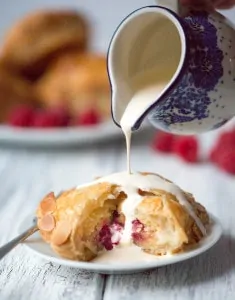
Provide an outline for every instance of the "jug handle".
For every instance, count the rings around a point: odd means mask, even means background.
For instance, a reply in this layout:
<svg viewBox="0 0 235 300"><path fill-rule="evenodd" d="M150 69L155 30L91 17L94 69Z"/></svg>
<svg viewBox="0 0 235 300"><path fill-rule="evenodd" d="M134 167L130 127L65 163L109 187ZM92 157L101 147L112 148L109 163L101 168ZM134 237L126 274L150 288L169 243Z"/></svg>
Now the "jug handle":
<svg viewBox="0 0 235 300"><path fill-rule="evenodd" d="M155 0L156 5L162 6L167 8L171 10L180 16L184 16L187 15L188 11L186 7L181 5L180 1L178 0Z"/></svg>

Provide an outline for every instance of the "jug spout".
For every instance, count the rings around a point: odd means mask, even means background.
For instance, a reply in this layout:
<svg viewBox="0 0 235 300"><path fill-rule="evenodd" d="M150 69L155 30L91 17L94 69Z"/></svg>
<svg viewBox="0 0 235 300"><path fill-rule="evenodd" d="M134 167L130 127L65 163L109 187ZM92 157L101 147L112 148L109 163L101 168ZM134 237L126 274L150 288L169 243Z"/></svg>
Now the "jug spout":
<svg viewBox="0 0 235 300"><path fill-rule="evenodd" d="M156 6L149 6L137 10L130 14L119 26L113 36L109 47L108 56L108 69L112 92L112 115L115 123L119 125L122 116L128 104L137 91L146 84L154 84L159 81L162 90L147 101L146 105L146 110L161 97L177 76L181 69L185 59L186 50L185 49L185 35L179 20L174 13L165 8ZM141 114L140 119L144 119Z"/></svg>

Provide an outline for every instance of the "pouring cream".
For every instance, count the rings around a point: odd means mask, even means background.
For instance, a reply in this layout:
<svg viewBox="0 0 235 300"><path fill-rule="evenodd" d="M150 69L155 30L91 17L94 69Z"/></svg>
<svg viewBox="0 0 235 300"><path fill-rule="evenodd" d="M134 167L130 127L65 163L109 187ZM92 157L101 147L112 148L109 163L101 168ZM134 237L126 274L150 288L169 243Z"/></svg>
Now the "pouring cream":
<svg viewBox="0 0 235 300"><path fill-rule="evenodd" d="M127 165L127 172L114 174L107 177L102 178L100 182L110 182L114 184L120 185L127 196L127 198L123 203L122 210L126 218L124 230L120 245L125 244L131 244L132 222L134 219L134 215L135 209L142 200L142 198L138 193L138 188L147 191L154 189L164 190L175 195L181 204L186 208L188 212L195 221L204 236L206 231L202 223L195 213L190 203L189 203L179 187L172 183L167 182L163 179L155 175L148 175L144 176L140 174L131 172L130 154L131 148L132 127L149 106L153 102L157 99L159 95L164 89L172 73L172 65L170 65L165 68L159 81L156 84L156 76L160 72L156 68L146 73L146 72L137 76L133 80L133 85L137 91L131 99L124 112L120 122L121 127L126 139Z"/></svg>
<svg viewBox="0 0 235 300"><path fill-rule="evenodd" d="M130 162L130 158L131 136L132 128L149 107L158 100L174 76L179 65L181 57L181 43L179 34L174 25L166 19L162 18L157 22L156 26L160 30L155 30L150 40L147 32L145 39L142 37L141 43L145 44L145 49L139 54L139 47L135 48L129 58L129 73L128 84L130 87L132 96L126 102L126 106L124 109L122 104L122 111L118 113L121 114L120 124L126 138L127 152L127 168L129 173L131 173ZM121 99L117 99L117 103L121 103Z"/></svg>
<svg viewBox="0 0 235 300"><path fill-rule="evenodd" d="M121 119L120 124L126 139L127 159L127 169L130 175L131 174L130 157L131 140L132 132L132 127L147 109L151 103L153 103L158 96L163 90L166 85L166 81L163 77L157 84L149 84L145 86L139 85L139 87L127 106ZM143 79L146 80L146 76L144 73ZM141 83L141 77L137 79ZM149 81L151 83L151 76Z"/></svg>
<svg viewBox="0 0 235 300"><path fill-rule="evenodd" d="M135 218L135 210L143 198L139 195L138 190L149 191L152 189L164 190L176 196L179 202L183 205L195 222L203 235L206 235L206 230L200 219L197 216L181 189L174 184L166 181L159 176L155 175L143 175L139 173L132 173L130 159L132 129L138 120L153 103L160 97L175 74L180 62L181 56L181 43L178 31L174 25L170 21L165 18L161 18L157 21L151 40L147 34L145 39L144 34L139 42L146 45L145 49L141 48L141 54L137 44L128 59L129 75L129 85L131 88L130 98L125 100L126 106L121 105L121 110L116 114L120 117L119 122L126 139L127 165L127 171L110 175L96 180L95 183L102 182L106 182L118 185L127 196L121 205L121 209L125 217L125 224L119 245L113 251L103 253L94 260L100 262L114 261L119 260L120 251L123 247L132 249L129 253L133 253L133 248L138 249L138 260L144 259L137 246L133 245L132 238L132 222ZM153 255L143 254L149 258L146 259L157 259ZM155 30L158 26L162 30ZM124 252L120 255L125 257ZM125 77L121 79L125 82ZM114 60L119 63L118 59ZM146 57L150 58L146 61Z"/></svg>

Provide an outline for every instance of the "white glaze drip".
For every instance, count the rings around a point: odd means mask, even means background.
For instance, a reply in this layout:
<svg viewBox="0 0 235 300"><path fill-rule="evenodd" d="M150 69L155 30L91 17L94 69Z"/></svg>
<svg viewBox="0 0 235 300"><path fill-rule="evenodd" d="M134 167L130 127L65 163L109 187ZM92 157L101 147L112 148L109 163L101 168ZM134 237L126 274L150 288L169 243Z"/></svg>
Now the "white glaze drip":
<svg viewBox="0 0 235 300"><path fill-rule="evenodd" d="M153 174L145 175L138 173L129 174L126 172L122 172L118 173L115 173L101 178L87 185L80 186L77 188L93 185L93 184L105 182L120 186L121 190L127 195L127 198L123 201L121 209L126 219L122 237L120 242L120 246L125 245L131 244L132 226L132 221L135 220L134 211L135 213L135 208L139 205L143 198L139 195L138 190L149 191L155 189L163 190L174 195L179 200L180 204L184 206L189 214L195 221L198 227L201 231L203 235L206 235L206 230L200 219L198 218L191 205L187 200L182 190L176 185L172 183L166 181L162 178L157 175Z"/></svg>
<svg viewBox="0 0 235 300"><path fill-rule="evenodd" d="M142 200L142 196L139 195L138 190L149 191L155 189L163 190L174 195L178 200L180 204L184 206L189 214L194 220L201 231L203 235L206 235L206 230L204 226L201 221L196 214L193 208L186 198L182 190L176 185L172 183L166 181L158 175L143 175L139 173L129 174L126 172L120 172L99 179L95 182L106 182L114 184L120 186L122 190L128 196L123 203L121 208L126 218L125 228L124 229L122 238L120 243L130 243L131 238L132 226L132 222L135 218L134 219L134 214L135 208L139 205Z"/></svg>

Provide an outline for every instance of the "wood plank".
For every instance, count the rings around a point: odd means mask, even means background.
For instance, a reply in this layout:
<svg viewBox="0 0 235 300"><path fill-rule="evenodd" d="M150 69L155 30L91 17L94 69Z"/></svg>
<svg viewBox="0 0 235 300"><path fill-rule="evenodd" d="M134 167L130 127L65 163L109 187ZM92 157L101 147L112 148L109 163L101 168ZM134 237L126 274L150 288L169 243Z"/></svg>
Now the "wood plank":
<svg viewBox="0 0 235 300"><path fill-rule="evenodd" d="M113 172L115 164L116 148L111 146L108 153L100 146L93 149L59 152L38 152L18 151L4 156L0 156L0 182L2 182L0 202L0 244L4 243L16 235L19 222L27 215L33 214L38 202L44 194L51 190L57 191L75 186L91 179L95 176ZM104 276L76 269L63 267L46 261L39 258L23 246L19 246L2 260L0 266L0 300L48 299L52 300L63 299L82 299L97 300L102 299L102 295L104 286ZM6 165L4 168L4 161Z"/></svg>
<svg viewBox="0 0 235 300"><path fill-rule="evenodd" d="M100 275L76 269L63 267L44 261L26 250L24 246L20 246L15 250L5 259L1 262L0 271L1 280L0 281L0 296L2 300L10 300L15 299L19 300L32 299L48 299L52 300L63 299L92 299L101 299L103 290L104 278Z"/></svg>

